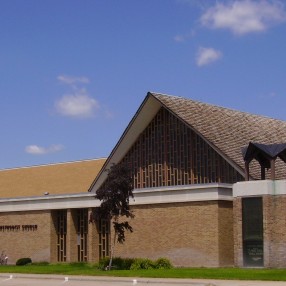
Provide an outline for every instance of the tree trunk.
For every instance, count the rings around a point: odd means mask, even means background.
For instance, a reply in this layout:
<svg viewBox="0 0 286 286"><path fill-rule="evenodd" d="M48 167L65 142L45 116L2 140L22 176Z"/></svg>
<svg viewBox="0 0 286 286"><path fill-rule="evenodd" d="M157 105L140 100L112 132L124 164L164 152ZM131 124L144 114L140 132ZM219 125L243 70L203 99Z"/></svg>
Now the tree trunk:
<svg viewBox="0 0 286 286"><path fill-rule="evenodd" d="M111 250L109 263L108 270L111 270L113 257L114 256L114 252L116 240L116 231L114 234L114 238L113 245L111 245Z"/></svg>

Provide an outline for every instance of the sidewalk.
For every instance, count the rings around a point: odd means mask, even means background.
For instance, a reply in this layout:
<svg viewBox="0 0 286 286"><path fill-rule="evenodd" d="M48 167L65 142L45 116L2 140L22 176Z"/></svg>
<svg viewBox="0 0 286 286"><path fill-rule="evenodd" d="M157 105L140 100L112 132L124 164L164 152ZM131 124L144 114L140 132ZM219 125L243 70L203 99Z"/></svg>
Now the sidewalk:
<svg viewBox="0 0 286 286"><path fill-rule="evenodd" d="M34 274L22 274L0 273L1 279L10 278L14 280L22 279L41 280L53 280L69 282L83 282L76 285L83 285L87 282L95 282L104 284L115 285L135 285L139 286L144 285L164 285L173 286L177 285L206 286L286 286L286 282L259 281L250 281L228 280L199 279L177 279L147 278L125 277L92 276L56 275ZM70 283L66 283L67 286Z"/></svg>

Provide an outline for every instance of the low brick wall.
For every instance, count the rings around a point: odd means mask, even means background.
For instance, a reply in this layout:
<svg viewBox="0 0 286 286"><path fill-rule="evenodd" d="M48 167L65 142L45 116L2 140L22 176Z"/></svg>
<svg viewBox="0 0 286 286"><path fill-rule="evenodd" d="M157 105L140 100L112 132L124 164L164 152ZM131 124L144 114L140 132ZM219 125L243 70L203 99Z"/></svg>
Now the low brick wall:
<svg viewBox="0 0 286 286"><path fill-rule="evenodd" d="M133 209L136 217L131 222L134 232L127 235L124 245L116 244L115 256L128 257L145 257L155 259L162 257L166 257L170 259L175 266L199 266L213 267L233 265L233 243L232 202L226 202L211 201L207 202L198 202L180 203L149 205L134 206Z"/></svg>
<svg viewBox="0 0 286 286"><path fill-rule="evenodd" d="M50 261L50 240L51 220L50 211L32 211L30 212L0 213L0 251L3 251L9 256L8 263L14 264L19 258L30 257L34 261Z"/></svg>
<svg viewBox="0 0 286 286"><path fill-rule="evenodd" d="M234 199L233 204L233 222L234 242L234 265L237 267L243 267L243 246L242 225L242 201L240 197Z"/></svg>
<svg viewBox="0 0 286 286"><path fill-rule="evenodd" d="M160 257L168 257L175 266L203 266L210 267L229 266L233 265L233 244L232 201L206 201L202 202L168 203L164 204L140 205L132 206L136 217L131 222L134 232L126 235L126 241L123 245L117 244L115 250L115 256L128 257L146 257L152 259L156 259ZM35 262L44 261L57 262L56 211L30 211L28 212L0 213L0 241L2 249L9 257L9 263L15 263L19 258L29 257ZM77 261L76 210L67 210L67 224L66 251L67 262ZM88 261L93 262L98 261L99 251L99 237L95 224L88 224Z"/></svg>
<svg viewBox="0 0 286 286"><path fill-rule="evenodd" d="M286 195L271 196L269 195L263 197L264 228L264 263L265 267L286 268L286 209Z"/></svg>
<svg viewBox="0 0 286 286"><path fill-rule="evenodd" d="M286 207L286 195L262 195L263 203L263 245L264 267L282 268L286 268ZM238 197L234 199L234 208L233 212L234 216L234 265L238 267L244 267L243 258L243 247L242 224L242 197Z"/></svg>

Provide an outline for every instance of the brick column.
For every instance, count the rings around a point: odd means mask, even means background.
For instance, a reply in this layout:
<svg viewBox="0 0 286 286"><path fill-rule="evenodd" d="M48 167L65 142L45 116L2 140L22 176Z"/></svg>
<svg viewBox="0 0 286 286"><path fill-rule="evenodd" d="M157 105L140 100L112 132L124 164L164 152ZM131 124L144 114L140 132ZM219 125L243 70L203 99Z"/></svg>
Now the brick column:
<svg viewBox="0 0 286 286"><path fill-rule="evenodd" d="M78 261L77 252L77 240L76 221L76 209L68 209L67 212L67 236L66 240L67 254L67 262L74 262Z"/></svg>
<svg viewBox="0 0 286 286"><path fill-rule="evenodd" d="M270 255L271 257L271 252L272 230L273 232L272 226L273 222L271 217L272 215L272 200L271 196L267 195L269 196L263 196L263 236L264 244L263 242L264 254L264 267L269 267L271 266Z"/></svg>
<svg viewBox="0 0 286 286"><path fill-rule="evenodd" d="M50 262L53 263L57 262L58 261L57 254L57 212L58 211L54 210L52 211L51 212L51 216L50 233Z"/></svg>
<svg viewBox="0 0 286 286"><path fill-rule="evenodd" d="M233 205L233 221L234 241L234 266L239 267L243 267L243 246L242 225L242 202L240 197L236 198L234 198Z"/></svg>
<svg viewBox="0 0 286 286"><path fill-rule="evenodd" d="M96 222L90 222L89 220L88 227L88 262L95 263L99 261L99 248L98 241L99 243L98 233L96 225ZM88 216L90 219L90 216L93 210L93 208L89 208L88 211Z"/></svg>

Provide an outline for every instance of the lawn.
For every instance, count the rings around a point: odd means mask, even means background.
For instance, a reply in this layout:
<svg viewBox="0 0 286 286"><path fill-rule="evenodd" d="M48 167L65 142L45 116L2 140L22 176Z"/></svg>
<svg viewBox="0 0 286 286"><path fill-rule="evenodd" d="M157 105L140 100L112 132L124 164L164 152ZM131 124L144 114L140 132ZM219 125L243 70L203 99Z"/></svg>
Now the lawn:
<svg viewBox="0 0 286 286"><path fill-rule="evenodd" d="M148 270L115 270L107 271L96 269L95 265L83 263L72 263L70 264L62 264L34 265L18 266L6 265L0 267L0 273L10 273L43 274L81 275L96 276L107 276L130 277L171 278L191 278L222 279L253 280L276 281L286 281L286 269L250 269L228 268L176 268L165 270L156 269Z"/></svg>

